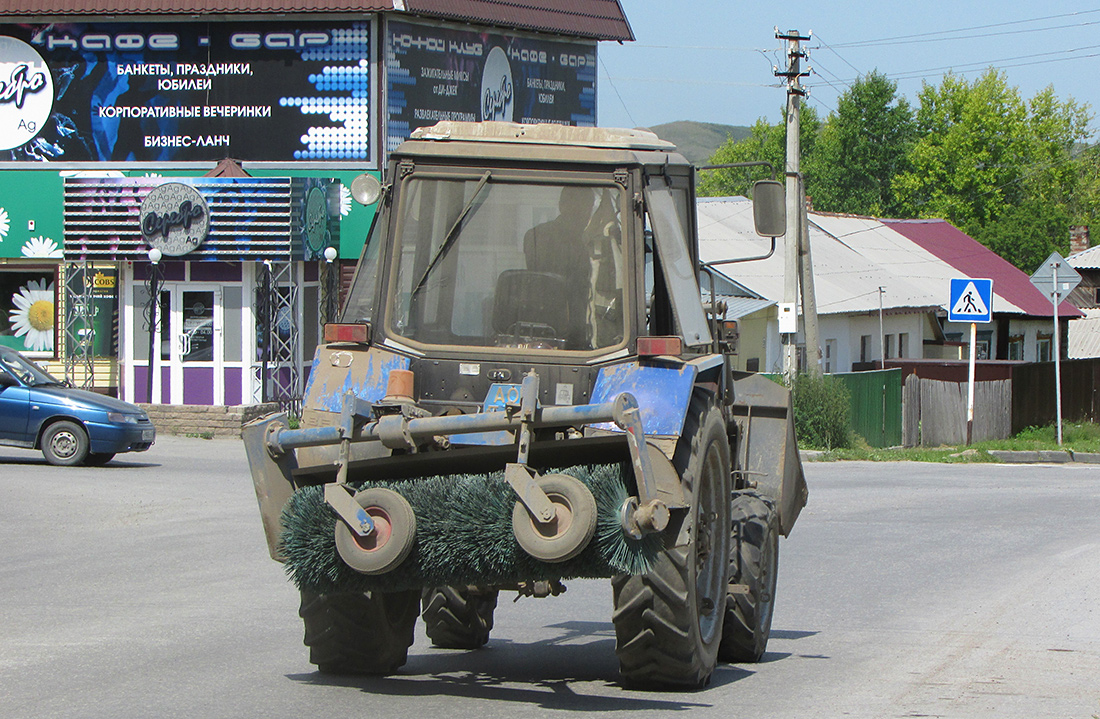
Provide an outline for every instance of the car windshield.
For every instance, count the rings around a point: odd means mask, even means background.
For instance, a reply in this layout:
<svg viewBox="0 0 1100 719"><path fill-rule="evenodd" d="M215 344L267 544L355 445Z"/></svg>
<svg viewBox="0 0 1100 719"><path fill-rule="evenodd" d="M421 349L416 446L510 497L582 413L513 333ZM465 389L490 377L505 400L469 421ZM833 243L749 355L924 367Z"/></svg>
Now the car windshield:
<svg viewBox="0 0 1100 719"><path fill-rule="evenodd" d="M43 370L37 365L16 352L0 352L0 365L26 385L34 386L54 384L58 385L63 384Z"/></svg>
<svg viewBox="0 0 1100 719"><path fill-rule="evenodd" d="M626 332L623 308L624 268L622 238L623 188L612 183L542 184L509 180L487 172L467 179L412 176L403 183L397 213L395 261L388 325L393 334L421 344L587 351L606 349L622 343Z"/></svg>

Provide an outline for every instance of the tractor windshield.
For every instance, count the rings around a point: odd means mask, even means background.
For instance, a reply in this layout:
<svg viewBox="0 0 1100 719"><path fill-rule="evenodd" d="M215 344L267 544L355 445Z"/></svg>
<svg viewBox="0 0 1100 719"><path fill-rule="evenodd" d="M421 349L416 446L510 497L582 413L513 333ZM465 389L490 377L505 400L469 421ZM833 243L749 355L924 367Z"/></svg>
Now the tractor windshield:
<svg viewBox="0 0 1100 719"><path fill-rule="evenodd" d="M509 179L489 172L459 179L417 174L402 183L397 210L395 249L388 318L389 332L418 344L524 348L531 349L592 351L617 346L624 341L622 220L623 188L612 183L544 184Z"/></svg>

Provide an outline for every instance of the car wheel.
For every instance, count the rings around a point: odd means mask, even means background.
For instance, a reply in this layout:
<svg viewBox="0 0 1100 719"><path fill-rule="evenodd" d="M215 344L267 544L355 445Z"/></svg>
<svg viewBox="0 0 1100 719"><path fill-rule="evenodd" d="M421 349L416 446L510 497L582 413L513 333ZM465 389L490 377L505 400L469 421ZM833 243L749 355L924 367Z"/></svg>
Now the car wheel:
<svg viewBox="0 0 1100 719"><path fill-rule="evenodd" d="M115 457L115 453L99 453L89 452L85 460L84 464L88 466L102 466L106 464Z"/></svg>
<svg viewBox="0 0 1100 719"><path fill-rule="evenodd" d="M45 458L50 464L64 466L74 466L82 463L88 455L89 447L89 440L86 432L79 424L68 421L59 421L49 426L42 435L41 450Z"/></svg>

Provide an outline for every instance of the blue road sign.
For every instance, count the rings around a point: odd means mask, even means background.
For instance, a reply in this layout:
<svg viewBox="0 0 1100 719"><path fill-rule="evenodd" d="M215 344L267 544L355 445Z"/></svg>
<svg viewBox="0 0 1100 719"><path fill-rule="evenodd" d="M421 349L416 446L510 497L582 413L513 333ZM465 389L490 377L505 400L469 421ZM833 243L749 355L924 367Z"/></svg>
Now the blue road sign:
<svg viewBox="0 0 1100 719"><path fill-rule="evenodd" d="M950 295L948 320L954 322L990 323L992 319L992 279L952 278L950 282Z"/></svg>
<svg viewBox="0 0 1100 719"><path fill-rule="evenodd" d="M947 304L947 319L951 322L993 322L993 279L973 279L969 277L957 277L952 280L952 297Z"/></svg>

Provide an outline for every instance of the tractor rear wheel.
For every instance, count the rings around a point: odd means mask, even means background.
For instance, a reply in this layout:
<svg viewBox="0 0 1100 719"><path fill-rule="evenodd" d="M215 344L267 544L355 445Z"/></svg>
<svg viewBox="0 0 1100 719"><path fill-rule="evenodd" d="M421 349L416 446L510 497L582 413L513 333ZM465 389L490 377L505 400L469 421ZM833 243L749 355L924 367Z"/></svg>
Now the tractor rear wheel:
<svg viewBox="0 0 1100 719"><path fill-rule="evenodd" d="M473 587L444 586L425 589L422 594L422 615L427 635L435 646L456 649L476 649L486 644L493 626L493 617L498 597L498 590L483 590Z"/></svg>
<svg viewBox="0 0 1100 719"><path fill-rule="evenodd" d="M301 591L301 605L299 613L304 622L304 644L310 648L310 660L322 673L381 675L391 674L407 662L407 652L414 639L414 628L419 606L418 592L414 590L394 593L375 592L319 594Z"/></svg>
<svg viewBox="0 0 1100 719"><path fill-rule="evenodd" d="M696 391L673 459L691 503L679 522L672 522L666 535L666 547L645 576L619 575L613 579L616 646L621 672L628 682L646 686L654 684L704 687L715 668L721 636L728 577L731 478L729 444L723 419L710 394Z"/></svg>
<svg viewBox="0 0 1100 719"><path fill-rule="evenodd" d="M732 506L732 532L730 554L730 591L727 596L722 640L718 657L724 661L742 663L758 662L763 657L770 634L778 569L778 517L772 502L753 492L739 492L734 495Z"/></svg>

